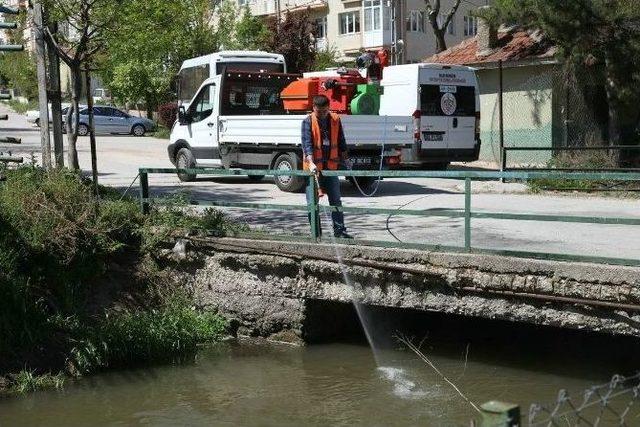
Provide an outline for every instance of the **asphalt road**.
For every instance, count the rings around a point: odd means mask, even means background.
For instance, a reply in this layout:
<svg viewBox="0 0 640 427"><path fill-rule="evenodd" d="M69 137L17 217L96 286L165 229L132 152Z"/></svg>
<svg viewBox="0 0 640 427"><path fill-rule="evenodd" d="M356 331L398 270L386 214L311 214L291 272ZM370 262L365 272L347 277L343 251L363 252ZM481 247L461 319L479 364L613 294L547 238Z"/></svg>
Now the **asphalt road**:
<svg viewBox="0 0 640 427"><path fill-rule="evenodd" d="M367 239L451 245L463 245L463 220L438 217L422 218L401 215L402 209L464 209L463 182L456 180L434 179L388 179L381 183L377 194L373 197L364 197L346 181L342 183L343 205L348 206L396 208L399 213L395 216L347 214L346 222L350 232L359 238ZM483 219L472 219L472 245L476 247L640 259L640 226L625 226ZM592 216L640 217L640 199L598 197L572 194L529 194L523 185L492 182L473 182L472 209L480 211ZM304 195L280 192L269 178L255 184L244 177L214 178L201 178L195 183L182 183L173 175L151 175L150 180L151 195L167 195L185 192L193 198L256 203L305 204ZM139 167L171 167L166 152L167 141L150 137L138 137L114 135L99 135L97 139L99 175L100 183L125 190L135 178ZM39 161L40 136L39 129L28 124L23 116L16 115L0 104L0 114L9 113L10 121L0 122L0 135L20 137L24 142L19 146L0 143L0 151L23 155L29 162L33 153L33 161ZM229 209L230 214L262 229L290 233L308 233L307 214L293 211L281 212L255 212ZM80 138L78 145L80 163L85 173L90 174L90 156L88 138ZM137 183L129 191L136 195ZM324 228L329 230L329 224L325 218Z"/></svg>

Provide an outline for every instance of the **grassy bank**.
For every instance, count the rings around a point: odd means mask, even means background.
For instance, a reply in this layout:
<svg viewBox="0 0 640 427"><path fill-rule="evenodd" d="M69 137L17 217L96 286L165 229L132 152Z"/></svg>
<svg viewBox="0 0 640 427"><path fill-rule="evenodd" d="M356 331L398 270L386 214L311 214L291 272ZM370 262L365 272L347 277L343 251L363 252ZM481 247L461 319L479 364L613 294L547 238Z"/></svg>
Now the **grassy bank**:
<svg viewBox="0 0 640 427"><path fill-rule="evenodd" d="M209 210L200 216L179 208L155 210L148 216L141 215L136 201L122 197L116 191L103 189L100 201L92 195L89 184L74 173L65 170L47 173L35 167L22 167L12 171L5 171L6 181L0 184L0 321L0 389L24 392L42 386L60 386L63 376L88 374L102 369L154 362L173 362L192 357L200 343L215 342L224 335L226 324L216 313L195 311L191 295L163 272L162 261L156 257L168 237L185 230L209 230L222 234L238 227L217 211Z"/></svg>

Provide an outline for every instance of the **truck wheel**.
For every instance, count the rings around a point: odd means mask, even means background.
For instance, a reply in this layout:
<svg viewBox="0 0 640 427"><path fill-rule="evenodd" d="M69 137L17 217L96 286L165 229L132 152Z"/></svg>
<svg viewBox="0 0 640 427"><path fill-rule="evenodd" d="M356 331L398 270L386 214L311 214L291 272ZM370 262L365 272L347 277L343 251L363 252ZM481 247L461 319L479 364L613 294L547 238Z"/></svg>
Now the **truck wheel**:
<svg viewBox="0 0 640 427"><path fill-rule="evenodd" d="M179 169L184 169L193 168L197 165L194 157L190 150L186 148L181 148L178 152L176 156L176 167ZM179 179L183 182L188 182L196 180L196 174L182 173L177 173Z"/></svg>
<svg viewBox="0 0 640 427"><path fill-rule="evenodd" d="M249 180L254 182L258 182L262 180L266 176L262 175L248 175Z"/></svg>
<svg viewBox="0 0 640 427"><path fill-rule="evenodd" d="M286 192L298 192L305 187L305 180L303 177L295 176L280 175L274 177L275 182L279 189ZM296 156L289 154L283 154L277 158L272 169L279 170L298 170L298 162Z"/></svg>
<svg viewBox="0 0 640 427"><path fill-rule="evenodd" d="M40 127L40 120L41 119L37 118L34 123L37 127Z"/></svg>

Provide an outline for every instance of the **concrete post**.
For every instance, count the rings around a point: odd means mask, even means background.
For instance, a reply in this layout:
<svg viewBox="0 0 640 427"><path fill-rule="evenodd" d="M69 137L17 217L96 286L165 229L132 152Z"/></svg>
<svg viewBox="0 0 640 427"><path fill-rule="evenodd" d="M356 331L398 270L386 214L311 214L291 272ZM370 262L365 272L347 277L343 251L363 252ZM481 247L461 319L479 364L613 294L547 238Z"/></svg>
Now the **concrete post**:
<svg viewBox="0 0 640 427"><path fill-rule="evenodd" d="M481 405L482 416L481 427L516 427L520 426L520 410L519 406L515 404L497 401L491 401Z"/></svg>

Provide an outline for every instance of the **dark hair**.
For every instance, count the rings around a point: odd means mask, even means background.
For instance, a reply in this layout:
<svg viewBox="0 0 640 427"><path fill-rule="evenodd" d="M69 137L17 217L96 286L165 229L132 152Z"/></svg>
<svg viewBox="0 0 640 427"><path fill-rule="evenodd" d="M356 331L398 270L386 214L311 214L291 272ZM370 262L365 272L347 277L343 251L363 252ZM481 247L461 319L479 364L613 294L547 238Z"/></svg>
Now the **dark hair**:
<svg viewBox="0 0 640 427"><path fill-rule="evenodd" d="M313 105L314 107L323 108L329 106L329 100L327 96L323 95L318 95L313 97Z"/></svg>

